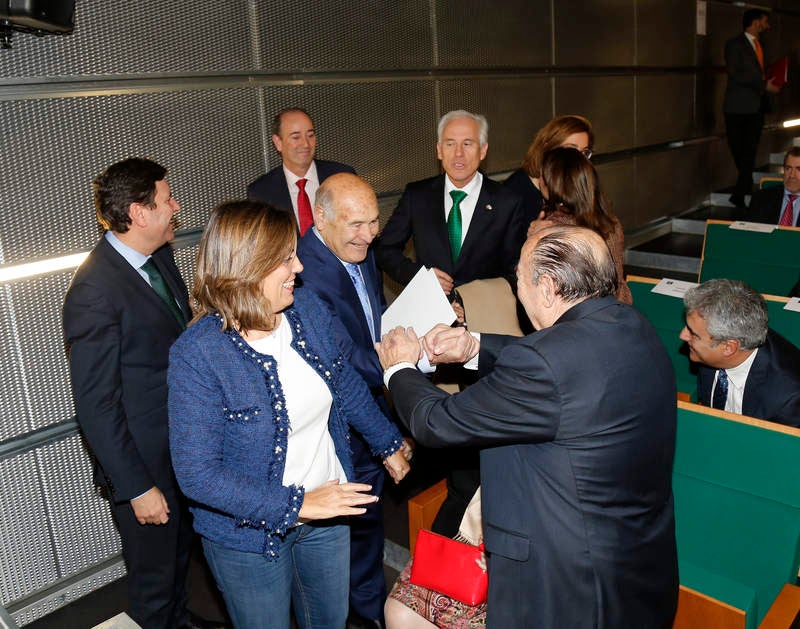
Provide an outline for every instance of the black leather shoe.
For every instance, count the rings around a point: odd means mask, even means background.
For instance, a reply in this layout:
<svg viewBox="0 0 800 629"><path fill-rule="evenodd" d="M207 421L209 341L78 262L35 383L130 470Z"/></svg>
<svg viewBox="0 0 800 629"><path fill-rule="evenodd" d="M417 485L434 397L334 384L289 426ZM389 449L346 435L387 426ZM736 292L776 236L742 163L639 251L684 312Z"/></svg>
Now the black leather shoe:
<svg viewBox="0 0 800 629"><path fill-rule="evenodd" d="M180 626L179 629L231 629L231 625L221 621L214 621L203 618L191 612L188 612L188 617L185 623Z"/></svg>

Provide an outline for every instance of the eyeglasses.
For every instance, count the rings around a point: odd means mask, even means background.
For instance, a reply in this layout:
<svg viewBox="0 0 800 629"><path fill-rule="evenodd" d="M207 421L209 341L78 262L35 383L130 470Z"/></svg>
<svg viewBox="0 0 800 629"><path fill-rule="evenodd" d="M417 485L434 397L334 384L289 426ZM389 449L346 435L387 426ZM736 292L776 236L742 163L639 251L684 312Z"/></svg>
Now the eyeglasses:
<svg viewBox="0 0 800 629"><path fill-rule="evenodd" d="M561 147L577 150L582 154L588 159L590 160L593 154L592 148L588 148L581 150L577 146L570 144L565 144Z"/></svg>

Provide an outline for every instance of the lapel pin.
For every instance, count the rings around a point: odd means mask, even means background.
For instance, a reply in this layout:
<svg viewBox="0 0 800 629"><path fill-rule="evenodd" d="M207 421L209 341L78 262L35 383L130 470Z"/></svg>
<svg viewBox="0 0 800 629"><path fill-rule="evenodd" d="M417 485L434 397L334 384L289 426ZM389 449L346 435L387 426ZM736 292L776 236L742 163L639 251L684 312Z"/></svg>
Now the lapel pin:
<svg viewBox="0 0 800 629"><path fill-rule="evenodd" d="M485 209L489 211L493 210L493 208L491 204L486 204Z"/></svg>

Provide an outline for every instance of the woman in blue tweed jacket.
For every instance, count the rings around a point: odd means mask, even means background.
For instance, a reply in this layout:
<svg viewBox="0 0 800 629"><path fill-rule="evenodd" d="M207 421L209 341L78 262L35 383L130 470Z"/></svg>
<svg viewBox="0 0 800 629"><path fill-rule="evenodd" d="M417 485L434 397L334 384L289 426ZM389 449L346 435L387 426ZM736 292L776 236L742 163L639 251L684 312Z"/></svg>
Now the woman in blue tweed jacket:
<svg viewBox="0 0 800 629"><path fill-rule="evenodd" d="M361 432L397 482L408 472L399 433L377 407L368 388L343 357L331 334L331 314L313 292L294 289L294 278L303 268L295 255L296 229L292 216L255 201L238 201L222 204L213 211L200 243L193 295L199 305L199 316L171 348L168 377L171 454L180 488L191 501L196 531L202 536L204 551L236 628L289 628L291 602L299 628L330 628L345 626L348 604L349 533L344 516L359 516L363 505L376 501L368 485L346 482L352 475L347 425Z"/></svg>

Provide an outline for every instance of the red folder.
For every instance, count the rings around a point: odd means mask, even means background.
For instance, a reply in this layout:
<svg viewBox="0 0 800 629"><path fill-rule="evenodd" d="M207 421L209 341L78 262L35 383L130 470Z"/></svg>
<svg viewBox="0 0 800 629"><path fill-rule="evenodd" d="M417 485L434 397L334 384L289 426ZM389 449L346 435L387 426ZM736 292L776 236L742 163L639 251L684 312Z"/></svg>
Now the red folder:
<svg viewBox="0 0 800 629"><path fill-rule="evenodd" d="M768 66L766 75L768 79L773 79L774 84L781 89L788 81L788 76L789 58L786 56L774 62Z"/></svg>

